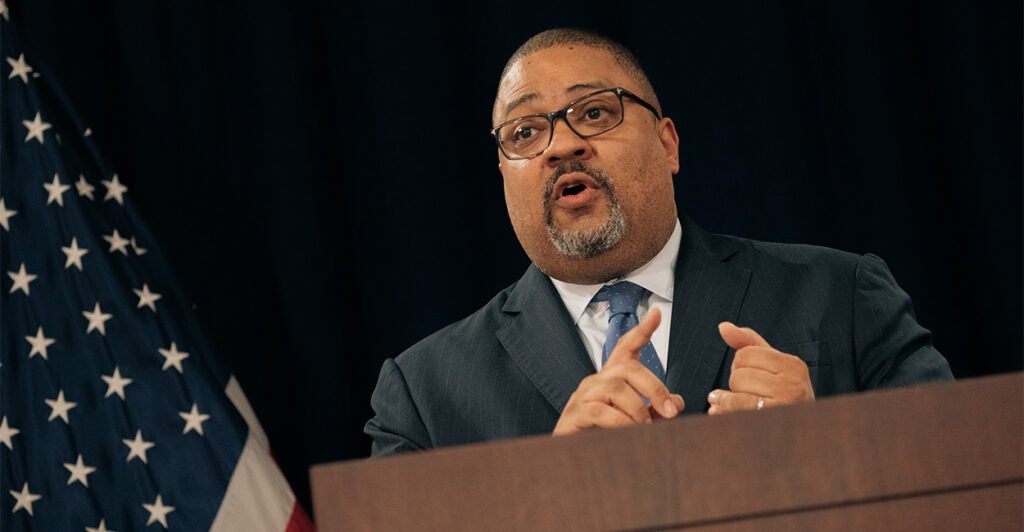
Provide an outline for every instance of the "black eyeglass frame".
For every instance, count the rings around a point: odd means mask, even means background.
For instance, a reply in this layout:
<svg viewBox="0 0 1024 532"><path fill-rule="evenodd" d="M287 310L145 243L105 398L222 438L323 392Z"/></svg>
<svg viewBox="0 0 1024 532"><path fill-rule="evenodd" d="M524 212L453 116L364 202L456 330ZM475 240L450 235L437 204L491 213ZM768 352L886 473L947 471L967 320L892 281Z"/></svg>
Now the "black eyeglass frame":
<svg viewBox="0 0 1024 532"><path fill-rule="evenodd" d="M574 100L561 109L548 113L541 113L522 116L499 124L490 130L490 134L495 141L499 149L505 158L509 160L523 160L532 158L540 155L548 149L553 139L554 127L554 121L561 117L573 132L580 137L586 139L606 133L622 124L625 116L625 105L621 98L625 96L651 111L659 121L662 117L655 107L638 96L621 87L614 87L589 93ZM605 130L595 134L585 135L578 132L567 119L568 110L572 108L582 101L605 92L614 92L619 100L622 111L619 122ZM541 150L527 156L510 156L503 146L498 135L498 131L505 127L524 120L540 117L546 118L549 124L548 135L548 141Z"/></svg>

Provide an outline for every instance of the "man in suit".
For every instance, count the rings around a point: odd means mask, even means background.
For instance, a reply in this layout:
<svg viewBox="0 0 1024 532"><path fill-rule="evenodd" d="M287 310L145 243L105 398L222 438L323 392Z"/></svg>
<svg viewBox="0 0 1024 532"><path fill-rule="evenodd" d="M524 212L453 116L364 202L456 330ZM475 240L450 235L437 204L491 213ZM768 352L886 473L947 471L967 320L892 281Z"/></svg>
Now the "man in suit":
<svg viewBox="0 0 1024 532"><path fill-rule="evenodd" d="M772 244L706 233L687 217L676 214L672 177L679 172L678 137L672 120L662 116L655 92L632 53L603 36L576 30L550 30L532 37L511 56L502 74L492 114L508 212L517 236L532 264L522 278L469 317L439 331L384 364L371 403L377 415L365 425L376 455L544 433L569 434L590 428L628 426L694 413L719 414L809 401L827 395L952 378L947 362L932 346L930 333L916 323L908 296L895 283L881 259L810 246Z"/></svg>

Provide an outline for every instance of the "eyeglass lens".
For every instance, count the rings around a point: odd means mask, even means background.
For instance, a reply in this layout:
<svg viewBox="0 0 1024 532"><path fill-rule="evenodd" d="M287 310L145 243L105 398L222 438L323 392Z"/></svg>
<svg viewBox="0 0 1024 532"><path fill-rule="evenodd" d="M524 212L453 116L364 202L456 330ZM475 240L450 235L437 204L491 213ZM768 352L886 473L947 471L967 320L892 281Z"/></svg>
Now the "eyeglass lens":
<svg viewBox="0 0 1024 532"><path fill-rule="evenodd" d="M621 99L615 92L609 91L593 95L564 109L565 120L574 132L584 138L593 136L606 132L621 123L623 115L623 107ZM497 132L498 138L507 155L515 157L528 157L544 151L550 142L552 135L552 122L556 117L540 116L529 116L513 122L501 127Z"/></svg>

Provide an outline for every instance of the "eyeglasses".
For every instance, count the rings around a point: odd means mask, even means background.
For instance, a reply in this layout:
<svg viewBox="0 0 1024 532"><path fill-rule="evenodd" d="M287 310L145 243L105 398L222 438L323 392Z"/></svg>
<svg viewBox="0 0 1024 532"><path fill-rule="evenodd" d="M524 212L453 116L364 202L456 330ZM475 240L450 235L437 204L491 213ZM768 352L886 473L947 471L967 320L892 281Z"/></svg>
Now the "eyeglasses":
<svg viewBox="0 0 1024 532"><path fill-rule="evenodd" d="M528 159L541 154L549 147L553 137L554 121L562 117L571 130L582 138L588 138L608 132L622 123L624 118L624 95L649 110L660 120L660 114L652 105L622 87L617 87L597 91L580 97L561 109L550 113L528 115L505 122L497 126L490 132L504 156L510 160Z"/></svg>

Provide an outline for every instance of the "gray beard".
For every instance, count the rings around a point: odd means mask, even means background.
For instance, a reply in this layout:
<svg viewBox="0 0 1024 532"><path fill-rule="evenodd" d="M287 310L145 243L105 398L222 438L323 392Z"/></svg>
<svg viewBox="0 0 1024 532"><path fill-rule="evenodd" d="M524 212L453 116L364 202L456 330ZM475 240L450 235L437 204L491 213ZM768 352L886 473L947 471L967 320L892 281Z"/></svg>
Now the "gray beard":
<svg viewBox="0 0 1024 532"><path fill-rule="evenodd" d="M603 171L592 168L577 159L561 163L553 174L549 177L545 186L543 198L547 231L550 240L558 252L570 258L591 258L611 249L623 239L626 233L627 225L616 193L610 177ZM554 226L553 216L549 202L556 182L560 176L574 172L586 173L608 191L609 213L608 220L600 226L589 230L575 231L564 231Z"/></svg>

